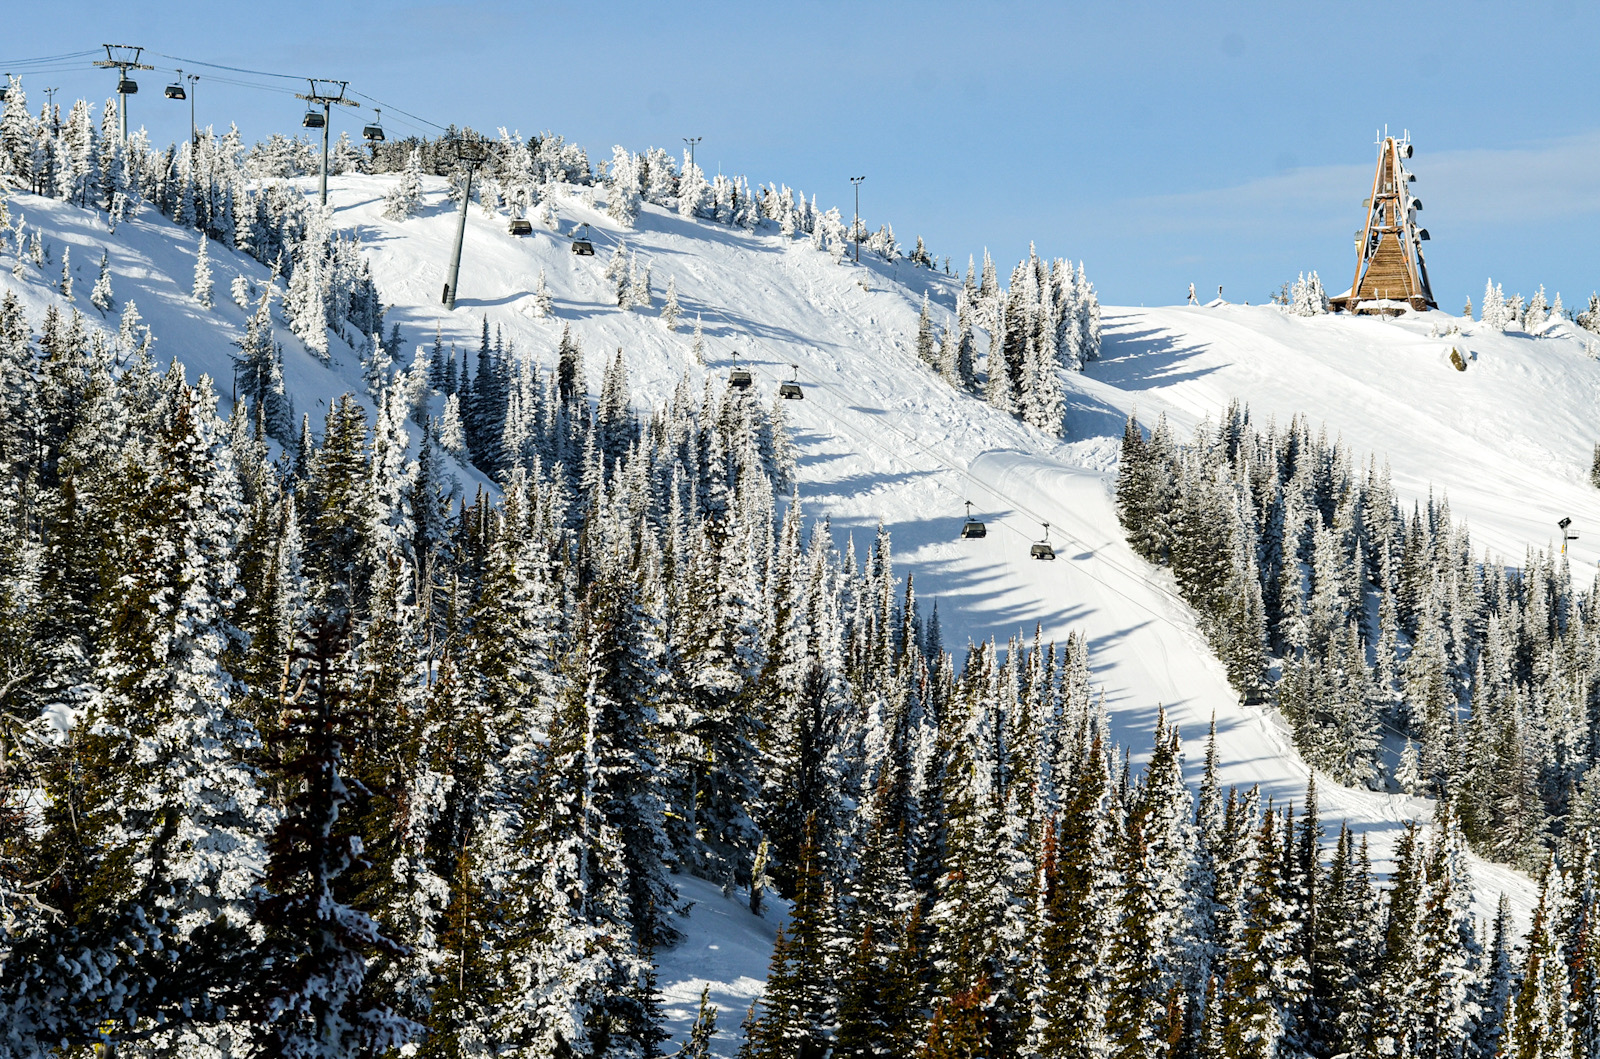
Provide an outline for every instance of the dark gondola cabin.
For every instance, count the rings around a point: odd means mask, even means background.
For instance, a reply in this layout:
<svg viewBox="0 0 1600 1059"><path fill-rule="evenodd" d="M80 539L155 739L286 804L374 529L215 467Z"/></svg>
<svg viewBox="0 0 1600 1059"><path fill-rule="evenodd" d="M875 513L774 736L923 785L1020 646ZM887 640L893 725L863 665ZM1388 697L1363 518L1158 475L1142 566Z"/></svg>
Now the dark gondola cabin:
<svg viewBox="0 0 1600 1059"><path fill-rule="evenodd" d="M791 364L792 374L791 379L780 384L779 394L782 399L789 400L804 400L804 393L797 379L798 364Z"/></svg>
<svg viewBox="0 0 1600 1059"><path fill-rule="evenodd" d="M326 123L323 115L314 111L308 110L304 116L302 122L303 127L313 129L319 129L324 128Z"/></svg>
<svg viewBox="0 0 1600 1059"><path fill-rule="evenodd" d="M123 95L134 94L138 93L138 86L135 80L124 78L119 81L117 89L118 93Z"/></svg>
<svg viewBox="0 0 1600 1059"><path fill-rule="evenodd" d="M974 539L986 537L986 524L972 516L972 504L969 500L966 504L967 514L961 533L961 539Z"/></svg>
<svg viewBox="0 0 1600 1059"><path fill-rule="evenodd" d="M180 84L175 83L166 86L164 92L165 98L173 100L184 100L187 98L185 88Z"/></svg>
<svg viewBox="0 0 1600 1059"><path fill-rule="evenodd" d="M1057 558L1049 538L1049 523L1043 523L1044 539L1033 543L1030 552L1031 559L1053 561Z"/></svg>
<svg viewBox="0 0 1600 1059"><path fill-rule="evenodd" d="M588 224L583 224L573 231L573 240L571 245L573 254L583 256L594 256L594 248L588 236Z"/></svg>
<svg viewBox="0 0 1600 1059"><path fill-rule="evenodd" d="M509 224L509 231L512 236L528 236L532 234L532 226L530 221L524 218L513 218Z"/></svg>

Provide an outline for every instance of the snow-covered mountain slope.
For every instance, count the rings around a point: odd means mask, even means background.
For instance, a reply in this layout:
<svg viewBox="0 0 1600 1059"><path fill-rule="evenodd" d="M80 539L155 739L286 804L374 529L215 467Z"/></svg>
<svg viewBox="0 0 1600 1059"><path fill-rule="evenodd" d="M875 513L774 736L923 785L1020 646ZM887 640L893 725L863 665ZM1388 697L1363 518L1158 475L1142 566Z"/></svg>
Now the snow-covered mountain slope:
<svg viewBox="0 0 1600 1059"><path fill-rule="evenodd" d="M1270 307L1226 306L1107 310L1105 354L1079 381L1086 400L1104 402L1122 413L1136 406L1146 422L1164 410L1184 434L1203 415L1215 418L1233 396L1247 402L1258 422L1300 413L1342 439L1360 462L1370 453L1391 463L1396 490L1403 500L1445 493L1455 516L1468 522L1476 544L1520 565L1526 547L1560 547L1559 518L1571 517L1581 538L1568 548L1574 577L1586 586L1600 559L1600 494L1587 481L1594 446L1600 439L1600 362L1586 355L1581 331L1566 321L1550 323L1537 338L1519 331L1502 333L1442 312L1411 314L1392 320L1338 316L1292 317ZM1467 359L1464 373L1453 369L1448 355L1456 347ZM1462 326L1463 334L1430 337L1454 324Z"/></svg>
<svg viewBox="0 0 1600 1059"><path fill-rule="evenodd" d="M1163 409L1184 429L1238 397L1260 418L1301 413L1343 435L1355 459L1389 459L1403 500L1444 489L1479 541L1517 562L1528 544L1545 546L1562 514L1600 532L1600 503L1585 482L1600 370L1562 323L1541 339L1485 333L1430 340L1428 326L1444 314L1398 319L1288 318L1272 307L1107 309L1103 359L1070 380L1069 440L1049 439L937 379L913 354L919 305L930 293L941 326L950 320L958 280L904 263L835 264L827 253L768 229L752 234L646 207L633 228L623 231L571 189L559 199L560 233L591 223L598 256L575 257L565 236L536 225L531 237L509 236L505 219L470 209L456 310L439 305L457 219L440 181L429 181L423 215L401 223L382 216L383 195L394 176L334 178L335 224L362 237L389 313L411 346L441 337L475 350L483 319L547 369L564 325L583 342L591 393L614 349L626 350L635 403L663 402L685 374L696 387L726 375L735 351L768 401L794 365L806 400L784 403L799 454L800 501L810 515L829 518L837 538L865 545L880 522L892 533L899 575L913 575L920 600L937 603L947 645L1040 630L1047 640L1083 632L1120 741L1138 756L1149 744L1160 707L1190 743L1189 774L1197 781L1206 726L1215 717L1224 785L1259 786L1276 803L1302 800L1309 773L1274 714L1240 705L1165 572L1151 569L1124 543L1111 500L1111 471L1124 416L1135 407L1148 423ZM159 338L158 355L176 355L230 393L231 352L246 319L225 293L233 274L267 275L253 260L212 247L217 306L205 311L189 295L196 240L151 212L106 234L103 215L24 194L11 202L56 248L56 266L0 282L23 293L36 320L55 293L61 245L72 244L79 305L85 309L101 247L109 251L118 305L132 298ZM702 980L718 981L726 1039L763 974L771 928L703 886L682 947L662 956L662 984L677 1028L688 1026ZM1406 821L1428 813L1426 803L1320 780L1321 809L1331 829L1342 819L1369 838L1380 861ZM325 367L280 328L293 401L316 422L330 397L362 388L359 364L346 348ZM603 270L620 240L652 269L657 309L619 310ZM1507 891L1522 914L1532 906L1532 885L1515 871L1475 863L1482 897ZM686 316L675 333L663 328L657 310L670 277ZM986 539L958 540L965 499L990 523ZM535 318L533 294L542 268L555 304L553 317ZM1028 558L1045 521L1058 552L1053 564ZM1591 533L1576 544L1578 569L1590 568L1600 552ZM1448 367L1450 343L1476 355L1464 374ZM705 325L705 364L690 353L695 314Z"/></svg>
<svg viewBox="0 0 1600 1059"><path fill-rule="evenodd" d="M677 945L657 953L658 981L667 1023L679 1040L695 1020L703 988L709 987L708 1002L717 1008L717 1033L712 1046L716 1055L731 1057L737 1053L738 1030L742 1020L765 986L776 930L787 912L783 901L768 897L759 918L749 911L747 890L728 897L717 884L681 875L677 880L681 896L690 904L689 912L675 923L685 936Z"/></svg>
<svg viewBox="0 0 1600 1059"><path fill-rule="evenodd" d="M1600 510L1583 481L1591 443L1583 429L1600 377L1568 325L1553 325L1548 339L1478 333L1429 340L1430 325L1448 326L1445 313L1397 321L1287 317L1273 307L1107 311L1107 351L1086 376L1070 376L1069 443L1047 438L941 382L913 355L918 309L926 292L947 324L958 280L907 264L835 264L828 254L769 230L748 234L647 207L628 231L573 196L560 201L560 233L590 223L598 256L580 259L557 233L510 237L504 220L470 210L457 310L438 308L456 218L432 189L426 215L402 223L381 218L382 191L393 178L346 178L334 193L341 226L355 227L370 247L382 292L413 337L438 329L470 347L484 316L549 367L560 327L570 325L589 351L590 386L597 386L603 353L626 348L637 400L663 400L680 375L726 374L736 353L769 399L794 364L807 399L785 405L800 453L800 498L809 513L828 517L840 542L888 527L902 574L913 574L921 600L937 600L948 645L1041 630L1046 640L1083 631L1120 740L1137 754L1148 745L1160 708L1195 745L1216 717L1223 784L1254 785L1280 804L1304 799L1308 772L1277 716L1239 703L1168 577L1132 555L1110 503L1110 475L1123 419L1136 406L1151 420L1164 409L1184 428L1238 397L1260 415L1301 413L1345 436L1356 459L1390 459L1402 499L1425 498L1431 482L1490 547L1519 562L1527 545L1546 545L1561 510L1595 526ZM1406 821L1430 813L1425 802L1331 784L1318 781L1323 814L1368 835L1380 860ZM651 267L657 295L674 279L686 324L667 334L653 309L617 310L602 270L619 241ZM1519 914L1531 908L1531 887L1518 872L1477 864L1483 895L1508 891ZM965 498L990 522L986 540L958 540ZM540 269L556 299L554 319L530 317ZM1045 521L1062 557L1052 564L1028 558ZM689 355L694 313L705 321L706 367ZM1475 357L1464 375L1447 366L1451 341ZM1516 500L1532 493L1545 508L1524 510ZM1189 753L1190 776L1197 780L1201 753Z"/></svg>
<svg viewBox="0 0 1600 1059"><path fill-rule="evenodd" d="M82 311L92 323L114 334L129 302L155 338L151 354L159 364L180 359L191 379L209 374L225 411L232 405L234 358L254 306L242 310L228 296L233 279L242 275L263 286L270 280L270 270L248 256L211 244L208 253L214 288L213 307L204 309L191 294L199 235L177 227L149 207L109 232L105 214L53 199L11 191L9 205L14 222L21 221L27 234L40 233L50 256L42 268L25 261L18 277L11 256L1 262L0 289L19 295L36 329L48 305ZM347 392L359 395L371 416L374 411L365 394L358 354L342 342L332 340L327 364L311 353L284 326L274 328L283 350L283 375L297 414L307 412L318 426L330 401ZM107 255L114 301L108 311L97 310L89 301L103 252ZM74 295L70 302L59 291L64 250L70 255ZM456 472L470 488L482 476L457 466Z"/></svg>

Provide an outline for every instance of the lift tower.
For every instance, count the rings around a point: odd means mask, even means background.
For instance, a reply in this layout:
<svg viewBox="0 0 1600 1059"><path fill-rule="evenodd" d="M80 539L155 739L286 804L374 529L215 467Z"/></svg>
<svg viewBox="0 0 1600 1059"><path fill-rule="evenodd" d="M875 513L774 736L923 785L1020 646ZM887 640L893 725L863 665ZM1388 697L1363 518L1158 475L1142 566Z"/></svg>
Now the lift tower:
<svg viewBox="0 0 1600 1059"><path fill-rule="evenodd" d="M466 179L463 187L457 228L447 280L443 291L442 302L447 309L455 308L459 276L459 270L472 185L476 169L490 157L491 145L475 137L458 137L449 141L455 151L457 159L466 168Z"/></svg>
<svg viewBox="0 0 1600 1059"><path fill-rule="evenodd" d="M139 62L143 47L120 44L103 44L108 58L94 63L94 67L119 70L118 86L120 134L122 141L126 143L128 132L127 96L138 92L137 82L127 76L130 70L154 70L153 66Z"/></svg>
<svg viewBox="0 0 1600 1059"><path fill-rule="evenodd" d="M322 133L322 154L319 187L320 203L325 206L327 202L327 182L329 167L329 120L332 105L336 104L356 108L360 107L360 103L344 98L348 82L328 79L308 79L310 86L309 94L296 94L296 98L308 101L308 112L303 124L310 128L320 128ZM321 105L322 115L316 115L314 108ZM318 89L323 83L330 87L326 92ZM337 95L332 92L336 85L338 90Z"/></svg>

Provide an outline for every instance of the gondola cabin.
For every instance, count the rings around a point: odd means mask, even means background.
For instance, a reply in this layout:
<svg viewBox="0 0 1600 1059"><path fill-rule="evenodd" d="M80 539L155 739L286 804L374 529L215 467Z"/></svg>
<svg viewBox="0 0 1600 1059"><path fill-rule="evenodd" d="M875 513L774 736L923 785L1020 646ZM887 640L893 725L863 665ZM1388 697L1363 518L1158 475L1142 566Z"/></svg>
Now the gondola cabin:
<svg viewBox="0 0 1600 1059"><path fill-rule="evenodd" d="M969 500L966 504L966 518L960 535L962 539L974 539L986 537L986 524L972 515L972 504Z"/></svg>
<svg viewBox="0 0 1600 1059"><path fill-rule="evenodd" d="M186 92L184 88L181 84L174 83L166 86L164 92L165 98L173 100L177 100L181 101L186 99Z"/></svg>
<svg viewBox="0 0 1600 1059"><path fill-rule="evenodd" d="M779 391L780 398L787 400L801 400L805 397L797 378L798 364L791 364L792 378L780 384Z"/></svg>
<svg viewBox="0 0 1600 1059"><path fill-rule="evenodd" d="M530 221L524 218L513 218L509 224L509 231L512 236L528 236L532 234L533 229Z"/></svg>
<svg viewBox="0 0 1600 1059"><path fill-rule="evenodd" d="M137 82L128 78L124 78L119 81L117 89L118 93L123 95L136 94L138 90Z"/></svg>
<svg viewBox="0 0 1600 1059"><path fill-rule="evenodd" d="M750 371L743 369L735 368L730 371L728 379L728 384L731 388L739 390L747 390L754 384Z"/></svg>
<svg viewBox="0 0 1600 1059"><path fill-rule="evenodd" d="M326 122L323 114L310 110L308 110L304 116L302 122L303 127L310 129L321 129L325 127Z"/></svg>
<svg viewBox="0 0 1600 1059"><path fill-rule="evenodd" d="M1049 538L1049 523L1043 523L1044 538L1031 545L1030 555L1032 559L1037 560L1054 561L1057 557Z"/></svg>

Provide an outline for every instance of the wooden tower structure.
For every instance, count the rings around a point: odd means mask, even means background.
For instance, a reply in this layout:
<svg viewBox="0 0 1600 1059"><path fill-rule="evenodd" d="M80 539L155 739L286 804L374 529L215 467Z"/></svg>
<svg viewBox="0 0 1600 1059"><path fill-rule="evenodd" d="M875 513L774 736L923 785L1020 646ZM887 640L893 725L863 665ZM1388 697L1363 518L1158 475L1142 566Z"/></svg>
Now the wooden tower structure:
<svg viewBox="0 0 1600 1059"><path fill-rule="evenodd" d="M1356 232L1357 266L1350 290L1330 300L1334 308L1356 313L1393 313L1437 308L1430 286L1421 243L1429 240L1429 232L1417 225L1416 215L1422 208L1421 200L1413 196L1411 185L1416 177L1405 168L1404 161L1413 155L1409 134L1399 138L1383 134L1379 139L1379 151L1371 194L1365 201L1366 217L1362 228Z"/></svg>

